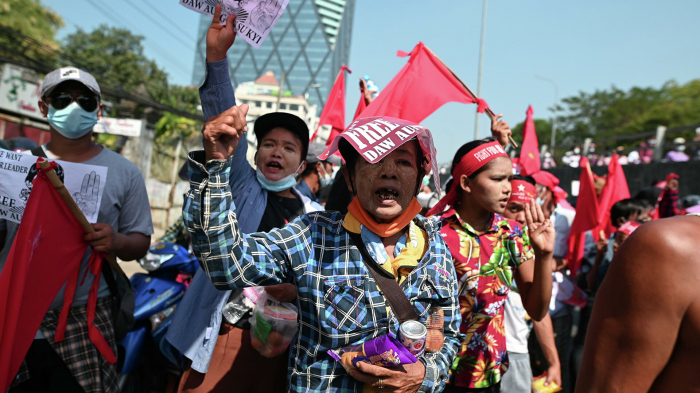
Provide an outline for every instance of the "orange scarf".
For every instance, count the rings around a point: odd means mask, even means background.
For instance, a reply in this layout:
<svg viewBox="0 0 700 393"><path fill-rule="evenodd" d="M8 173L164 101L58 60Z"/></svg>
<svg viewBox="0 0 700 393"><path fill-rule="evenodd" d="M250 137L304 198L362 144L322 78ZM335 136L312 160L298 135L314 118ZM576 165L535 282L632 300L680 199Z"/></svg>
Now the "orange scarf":
<svg viewBox="0 0 700 393"><path fill-rule="evenodd" d="M349 205L348 210L355 218L369 230L382 238L392 236L405 228L417 214L419 214L422 209L419 203L415 197L413 197L409 205L402 214L394 218L394 219L391 223L383 224L377 223L365 209L361 205L357 197L355 197Z"/></svg>

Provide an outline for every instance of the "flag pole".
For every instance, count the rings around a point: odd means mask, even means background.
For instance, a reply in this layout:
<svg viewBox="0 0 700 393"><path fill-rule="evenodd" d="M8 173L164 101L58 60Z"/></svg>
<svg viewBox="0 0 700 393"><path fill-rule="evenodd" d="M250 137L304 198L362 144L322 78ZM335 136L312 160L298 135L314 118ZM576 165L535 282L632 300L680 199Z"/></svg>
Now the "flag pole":
<svg viewBox="0 0 700 393"><path fill-rule="evenodd" d="M478 98L474 92L468 87L454 71L448 66L431 50L426 46L425 48L455 77L462 85L472 97L473 99L477 100ZM496 116L490 108L486 108L485 112L491 120ZM511 144L515 148L519 147L510 134L508 137Z"/></svg>
<svg viewBox="0 0 700 393"><path fill-rule="evenodd" d="M80 224L83 229L88 233L94 233L95 231L73 199L65 186L58 177L52 167L50 168L49 160L40 159L39 164L42 169L47 170L45 173L48 179L64 201L71 212ZM112 254L105 254L105 258L115 272L115 273L125 275L123 271Z"/></svg>

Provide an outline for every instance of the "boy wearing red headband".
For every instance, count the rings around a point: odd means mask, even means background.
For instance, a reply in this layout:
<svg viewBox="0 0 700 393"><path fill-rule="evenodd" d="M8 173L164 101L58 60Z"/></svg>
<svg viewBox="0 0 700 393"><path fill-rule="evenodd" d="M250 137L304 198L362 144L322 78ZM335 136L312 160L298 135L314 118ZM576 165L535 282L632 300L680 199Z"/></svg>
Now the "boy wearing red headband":
<svg viewBox="0 0 700 393"><path fill-rule="evenodd" d="M516 285L512 287L505 304L505 318L507 349L510 365L508 372L502 378L502 391L517 393L529 393L532 389L531 385L533 376L528 347L528 329L524 317L525 311L522 307L522 301ZM547 365L546 386L553 382L560 386L562 382L560 362L556 347L551 317L547 313L541 321L533 321L533 329L542 349ZM510 199L503 215L507 218L517 222L524 227L526 226L525 210L529 202L535 199L537 193L535 180L529 176L515 175L511 183L512 190Z"/></svg>
<svg viewBox="0 0 700 393"><path fill-rule="evenodd" d="M428 214L440 214L447 207L441 218L442 226L441 233L452 254L459 282L459 296L463 322L459 330L467 336L452 367L452 377L445 391L466 392L499 392L501 376L508 368L503 315L503 306L515 276L525 308L532 318L539 321L545 316L551 295L551 272L554 231L539 205L531 201L524 211L530 234L524 233L521 225L502 216L511 195L512 164L502 145L494 141L480 140L467 143L458 150L453 161L452 175L454 180L450 191ZM492 126L495 135L501 128L509 128L506 122L497 120Z"/></svg>
<svg viewBox="0 0 700 393"><path fill-rule="evenodd" d="M434 148L430 131L420 125L393 118L376 118L358 119L349 126L320 158L325 159L339 149L347 164L343 169L349 191L356 195L345 217L336 211L305 214L279 229L249 235L241 233L236 204L232 202L228 176L238 168L230 166L231 156L247 128L244 110L234 106L220 116L211 119L204 126L205 151L191 152L189 162L191 186L183 212L185 224L192 235L194 252L207 275L218 289L228 289L289 283L295 286L299 311L298 336L290 346L288 390L310 392L371 391L375 389L410 392L440 392L448 378L449 369L463 337L458 330L461 321L456 293L457 283L451 259L439 232L439 222L416 215L421 208L415 197L424 175L431 170L437 174ZM422 354L416 363L384 368L360 362L355 370L348 371L329 354L329 350L362 343L389 333L396 335L399 324L385 297L367 267L376 265L383 269L382 275L395 279L417 314L420 322L425 323L431 308L440 307L444 312L444 341L440 351ZM370 265L363 258L357 246L365 247L374 263Z"/></svg>

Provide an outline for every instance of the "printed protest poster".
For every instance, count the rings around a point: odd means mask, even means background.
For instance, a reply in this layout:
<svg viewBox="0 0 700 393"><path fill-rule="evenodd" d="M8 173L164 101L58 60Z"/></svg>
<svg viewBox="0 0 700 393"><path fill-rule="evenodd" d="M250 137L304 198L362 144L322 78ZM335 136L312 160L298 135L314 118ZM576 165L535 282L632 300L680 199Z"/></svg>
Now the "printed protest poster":
<svg viewBox="0 0 700 393"><path fill-rule="evenodd" d="M20 223L26 204L32 188L32 181L37 175L37 156L0 149L0 218L15 222ZM59 160L55 160L58 166L56 173L90 223L97 223L99 208L107 179L107 167L67 162Z"/></svg>
<svg viewBox="0 0 700 393"><path fill-rule="evenodd" d="M208 16L213 17L216 5L221 4L222 10L220 21L221 24L225 24L229 15L236 14L235 25L238 36L244 39L255 48L259 48L275 24L286 8L289 0L180 0L180 4L187 8Z"/></svg>

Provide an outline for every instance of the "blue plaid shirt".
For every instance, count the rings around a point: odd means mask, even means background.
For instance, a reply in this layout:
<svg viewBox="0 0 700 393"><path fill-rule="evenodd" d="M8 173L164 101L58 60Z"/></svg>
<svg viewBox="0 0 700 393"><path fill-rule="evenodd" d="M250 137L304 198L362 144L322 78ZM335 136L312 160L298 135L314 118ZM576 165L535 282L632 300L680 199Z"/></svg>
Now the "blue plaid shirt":
<svg viewBox="0 0 700 393"><path fill-rule="evenodd" d="M388 313L386 300L366 268L360 254L343 226L343 216L337 212L320 212L303 215L284 227L267 233L242 234L239 229L235 205L232 200L229 179L231 169L229 161L213 160L204 165L204 151L190 152L190 170L191 188L187 195L183 216L192 238L194 251L203 269L216 287L222 290L293 282L297 289L297 306L299 310L299 333L290 350L289 371L289 391L300 392L362 391L364 385L348 375L342 365L327 354L327 350L360 343L391 332L396 335L399 321L392 313ZM417 216L415 221L429 236L429 250L401 286L424 324L431 306L440 306L445 312L445 341L441 351L421 356L426 369L425 379L418 392L440 392L448 378L449 369L463 338L459 331L461 320L457 295L457 283L451 256L439 234L440 222Z"/></svg>

